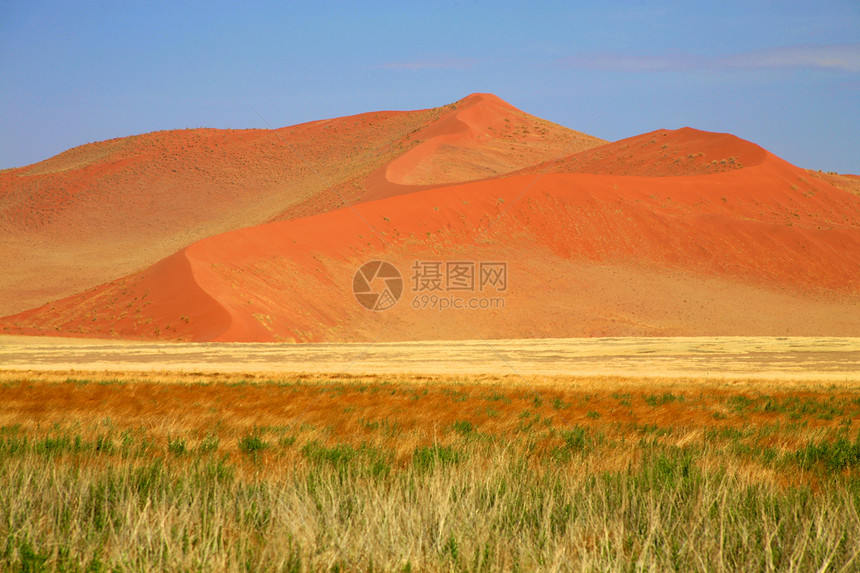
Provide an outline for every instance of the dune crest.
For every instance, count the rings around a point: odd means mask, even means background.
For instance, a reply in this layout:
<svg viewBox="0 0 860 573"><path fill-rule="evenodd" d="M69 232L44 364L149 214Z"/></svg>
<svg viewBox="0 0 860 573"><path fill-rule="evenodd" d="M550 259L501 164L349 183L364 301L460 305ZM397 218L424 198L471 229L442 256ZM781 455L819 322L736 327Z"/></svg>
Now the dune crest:
<svg viewBox="0 0 860 573"><path fill-rule="evenodd" d="M491 94L473 94L450 106L452 111L414 135L421 142L388 164L385 169L385 177L389 182L400 185L429 185L448 184L500 176L525 167L545 159L551 159L563 154L576 152L605 143L597 138L570 130L527 114Z"/></svg>

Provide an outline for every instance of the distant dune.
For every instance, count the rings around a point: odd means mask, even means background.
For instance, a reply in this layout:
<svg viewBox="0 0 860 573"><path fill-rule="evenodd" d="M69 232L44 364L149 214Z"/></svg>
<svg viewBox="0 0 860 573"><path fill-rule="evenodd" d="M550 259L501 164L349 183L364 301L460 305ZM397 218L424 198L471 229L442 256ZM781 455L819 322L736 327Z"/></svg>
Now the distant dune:
<svg viewBox="0 0 860 573"><path fill-rule="evenodd" d="M1 333L205 341L347 341L612 336L746 335L860 336L860 200L854 178L816 173L795 167L754 144L729 135L691 129L659 130L610 144L533 117L489 94L474 94L452 105L418 112L381 112L274 130L165 132L84 146L30 167L0 174L0 204L7 258L20 257L22 269L1 285L7 314L53 299L50 303L0 320ZM414 262L506 262L508 287L437 292L415 290ZM402 299L390 310L375 313L360 306L350 292L357 267L375 258L390 261L402 272L405 287ZM426 296L495 298L501 308L474 310L428 310Z"/></svg>

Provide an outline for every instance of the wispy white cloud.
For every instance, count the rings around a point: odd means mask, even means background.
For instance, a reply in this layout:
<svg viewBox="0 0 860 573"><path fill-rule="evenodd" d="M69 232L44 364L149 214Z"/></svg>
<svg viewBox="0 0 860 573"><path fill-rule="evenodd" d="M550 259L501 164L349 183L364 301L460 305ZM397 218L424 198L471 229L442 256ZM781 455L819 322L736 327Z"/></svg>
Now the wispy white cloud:
<svg viewBox="0 0 860 573"><path fill-rule="evenodd" d="M847 44L783 46L748 52L711 57L681 54L665 54L659 55L625 52L610 52L588 53L568 57L561 60L563 66L582 69L631 72L648 72L681 71L705 69L784 69L788 68L805 69L829 69L855 73L860 72L860 43Z"/></svg>
<svg viewBox="0 0 860 573"><path fill-rule="evenodd" d="M469 59L462 59L452 58L450 59L428 59L386 63L376 66L379 69L398 71L414 71L434 69L439 70L466 70L473 69L477 64L479 60Z"/></svg>
<svg viewBox="0 0 860 573"><path fill-rule="evenodd" d="M676 55L649 55L632 53L610 52L601 52L599 53L590 53L567 57L562 60L563 65L574 68L584 69L629 72L650 72L686 70L701 67L702 59L694 56Z"/></svg>
<svg viewBox="0 0 860 573"><path fill-rule="evenodd" d="M840 70L850 72L860 72L860 43L835 45L807 45L778 47L752 52L723 57L716 60L719 66L731 68L816 68Z"/></svg>

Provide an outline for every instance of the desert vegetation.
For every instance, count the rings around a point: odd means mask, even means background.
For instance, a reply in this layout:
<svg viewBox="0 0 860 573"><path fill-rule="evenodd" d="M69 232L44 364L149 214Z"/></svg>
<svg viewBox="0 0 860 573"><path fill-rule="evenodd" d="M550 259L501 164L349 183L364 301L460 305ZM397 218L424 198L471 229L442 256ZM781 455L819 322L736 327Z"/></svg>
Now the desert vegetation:
<svg viewBox="0 0 860 573"><path fill-rule="evenodd" d="M855 421L860 415L860 391L848 386L761 384L607 378L579 380L378 376L300 376L141 374L5 373L0 386L0 568L5 570L126 571L151 570L423 571L444 570L820 570L856 570L860 551L860 435Z"/></svg>

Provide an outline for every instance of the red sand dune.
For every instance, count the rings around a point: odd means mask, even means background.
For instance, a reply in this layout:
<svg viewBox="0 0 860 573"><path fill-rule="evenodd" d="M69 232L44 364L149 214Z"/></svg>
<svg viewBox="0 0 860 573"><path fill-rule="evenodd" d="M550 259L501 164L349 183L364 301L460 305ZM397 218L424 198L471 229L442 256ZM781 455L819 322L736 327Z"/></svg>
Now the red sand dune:
<svg viewBox="0 0 860 573"><path fill-rule="evenodd" d="M152 267L93 289L5 319L6 332L222 341L353 341L643 335L860 335L860 198L825 177L795 167L752 144L728 135L684 129L656 132L570 156L527 172L457 184L439 185L306 217L243 228L200 240ZM429 293L414 291L410 268L417 261L506 261L509 279L507 291L457 292L456 297L498 297L505 309L433 311L422 307ZM373 313L358 305L351 292L354 272L363 262L385 258L400 268L407 286L402 300L391 310ZM471 140L456 118L450 138L466 148ZM398 166L400 180L437 171L404 168L414 157ZM431 149L412 165L433 165ZM493 113L502 113L500 103L491 100Z"/></svg>
<svg viewBox="0 0 860 573"><path fill-rule="evenodd" d="M384 169L387 181L401 185L422 185L447 184L488 178L506 174L545 160L595 147L605 142L594 137L570 131L551 123L526 114L491 94L474 94L459 102L455 113L449 114L415 134L422 142L387 164Z"/></svg>
<svg viewBox="0 0 860 573"><path fill-rule="evenodd" d="M654 177L670 177L682 175L704 175L759 165L767 158L767 151L756 145L727 133L711 133L686 127L675 131L661 129L584 151L548 165L546 170L561 173L592 173L610 175L638 175ZM534 169L541 169L545 166L538 166Z"/></svg>
<svg viewBox="0 0 860 573"><path fill-rule="evenodd" d="M475 164L492 156L494 173L508 172L557 155L574 140L578 149L604 143L523 113L491 96L475 95L445 107L409 112L376 112L315 122L274 130L229 130L199 129L159 132L84 145L34 165L0 172L0 289L0 315L15 312L90 288L139 270L202 238L268 221L311 215L377 196L416 190L389 182L384 175L389 164L451 131L447 149L467 149L476 159L456 162L459 152L452 154L451 168L465 179L474 178ZM446 167L438 163L421 167L414 176L407 167L399 167L403 177L436 182ZM501 113L508 114L518 133L494 132ZM461 124L469 127L469 137L456 135ZM542 138L529 148L538 130Z"/></svg>
<svg viewBox="0 0 860 573"><path fill-rule="evenodd" d="M705 132L689 128L675 130L659 130L625 139L570 155L560 160L535 166L523 172L527 173L548 171L553 172L606 174L662 177L711 174L757 165L764 161L769 154L761 147L732 135Z"/></svg>
<svg viewBox="0 0 860 573"><path fill-rule="evenodd" d="M370 201L444 185L506 175L532 165L605 144L601 139L571 130L523 112L491 94L473 94L453 104L438 109L435 120L407 134L400 149L402 153L394 156L368 174L353 181L352 186L360 188L360 201ZM327 194L330 203L321 205L326 196L314 196L300 205L285 211L281 220L320 213L341 205L331 203L331 197L339 197L345 190L335 186L336 191Z"/></svg>

